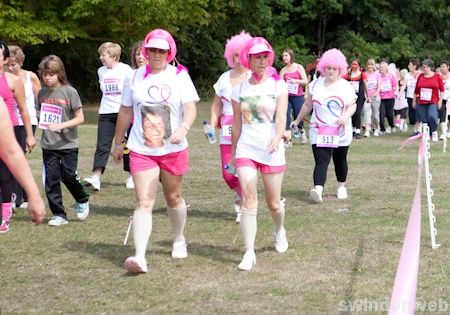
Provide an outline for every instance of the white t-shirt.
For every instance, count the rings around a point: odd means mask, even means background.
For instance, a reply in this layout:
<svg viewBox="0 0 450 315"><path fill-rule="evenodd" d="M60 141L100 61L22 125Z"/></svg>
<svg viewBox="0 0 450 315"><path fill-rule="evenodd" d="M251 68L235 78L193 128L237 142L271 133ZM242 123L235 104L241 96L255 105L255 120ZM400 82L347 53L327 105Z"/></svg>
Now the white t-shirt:
<svg viewBox="0 0 450 315"><path fill-rule="evenodd" d="M309 85L309 92L312 97L313 109L313 113L311 117L310 136L311 144L317 144L318 126L336 126L336 122L341 114L347 107L356 101L356 96L353 87L347 80L339 79L332 88L331 91L324 86L325 79L324 77L320 77ZM352 140L352 128L351 117L349 117L346 122L344 127L339 128L339 146L349 146Z"/></svg>
<svg viewBox="0 0 450 315"><path fill-rule="evenodd" d="M134 121L127 144L128 148L134 152L145 155L156 156L162 156L170 153L179 152L187 148L188 144L186 138L179 144L171 144L166 140L183 124L183 104L190 102L199 102L199 97L192 81L187 71L182 71L177 74L177 68L168 64L166 69L160 73L156 74L150 74L144 79L146 67L140 67L133 78L128 79L125 84L122 97L122 104L129 107L133 105Z"/></svg>
<svg viewBox="0 0 450 315"><path fill-rule="evenodd" d="M443 80L444 86L443 100L448 100L450 97L450 79L446 79L448 80Z"/></svg>
<svg viewBox="0 0 450 315"><path fill-rule="evenodd" d="M220 123L221 128L219 131L219 144L231 144L231 130L233 119L233 110L231 100L233 89L230 79L231 73L231 69L221 75L218 80L213 86L216 96L220 98L222 102L222 110L219 123Z"/></svg>
<svg viewBox="0 0 450 315"><path fill-rule="evenodd" d="M100 103L99 114L107 114L118 113L120 108L122 96L122 92L125 79L133 76L132 68L128 65L120 62L113 69L109 69L105 66L103 66L98 69L98 73L100 88L102 92L102 98Z"/></svg>
<svg viewBox="0 0 450 315"><path fill-rule="evenodd" d="M414 94L414 92L417 80L411 73L407 73L405 76L406 82L406 97L409 98L413 98Z"/></svg>
<svg viewBox="0 0 450 315"><path fill-rule="evenodd" d="M31 121L31 125L37 125L38 123L36 109L35 99L36 99L34 94L33 89L31 78L31 73L30 71L26 71L26 82L24 85L25 95L25 99L29 116ZM16 114L16 115L18 119L20 127L24 125L21 116L16 104L15 108Z"/></svg>
<svg viewBox="0 0 450 315"><path fill-rule="evenodd" d="M276 107L276 99L279 95L288 94L286 83L282 80L275 81L271 76L262 83L255 85L250 84L248 79L241 84L233 89L232 99L240 104L242 123L241 133L236 148L236 158L247 158L263 164L274 166L281 166L286 164L283 140L280 140L278 151L268 154L268 147L276 133L275 119Z"/></svg>

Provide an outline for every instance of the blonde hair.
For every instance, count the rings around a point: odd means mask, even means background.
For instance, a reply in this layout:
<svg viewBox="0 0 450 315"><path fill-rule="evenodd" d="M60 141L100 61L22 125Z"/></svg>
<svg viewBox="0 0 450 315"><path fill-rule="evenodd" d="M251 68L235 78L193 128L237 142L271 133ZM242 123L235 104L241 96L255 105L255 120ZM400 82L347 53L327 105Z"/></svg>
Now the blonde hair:
<svg viewBox="0 0 450 315"><path fill-rule="evenodd" d="M117 62L118 61L120 60L121 50L121 46L118 44L110 42L105 42L99 46L98 51L99 54L106 53L113 58L115 58Z"/></svg>
<svg viewBox="0 0 450 315"><path fill-rule="evenodd" d="M9 45L8 47L10 54L10 59L14 59L22 66L25 59L25 56L22 50L19 46L13 45Z"/></svg>

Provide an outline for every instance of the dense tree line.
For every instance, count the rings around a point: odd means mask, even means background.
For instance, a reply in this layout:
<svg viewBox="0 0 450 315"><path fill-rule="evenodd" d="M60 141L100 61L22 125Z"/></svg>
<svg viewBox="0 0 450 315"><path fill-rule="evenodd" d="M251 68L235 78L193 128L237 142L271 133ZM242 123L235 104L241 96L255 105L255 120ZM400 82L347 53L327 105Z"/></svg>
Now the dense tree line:
<svg viewBox="0 0 450 315"><path fill-rule="evenodd" d="M211 86L226 67L223 57L223 47L228 37L244 29L252 34L266 37L273 45L279 56L285 47L293 48L300 63L307 64L313 59L313 54L333 47L341 48L349 58L357 57L363 61L370 57L376 58L384 57L405 67L409 57L430 57L437 61L448 58L448 44L450 40L450 6L447 0L294 0L133 0L3 0L0 4L0 37L10 44L14 43L23 46L27 57L25 68L36 71L37 65L43 56L53 53L59 55L65 63L70 80L79 90L85 100L97 100L99 95L96 71L100 65L96 48L104 41L112 41L121 44L123 48L122 61L128 62L129 47L136 41L142 39L149 30L160 26L173 33L179 47L178 60L189 68L192 77L202 93L211 92ZM281 66L281 59L277 58L277 67Z"/></svg>

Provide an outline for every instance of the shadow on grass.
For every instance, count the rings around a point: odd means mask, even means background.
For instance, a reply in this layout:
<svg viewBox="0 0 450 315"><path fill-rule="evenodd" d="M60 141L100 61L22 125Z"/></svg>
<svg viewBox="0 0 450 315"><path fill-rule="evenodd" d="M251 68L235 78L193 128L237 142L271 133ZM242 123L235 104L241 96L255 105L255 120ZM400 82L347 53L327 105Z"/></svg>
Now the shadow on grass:
<svg viewBox="0 0 450 315"><path fill-rule="evenodd" d="M282 197L289 199L293 199L301 201L308 201L309 199L309 191L301 190L282 190L282 194L281 192Z"/></svg>

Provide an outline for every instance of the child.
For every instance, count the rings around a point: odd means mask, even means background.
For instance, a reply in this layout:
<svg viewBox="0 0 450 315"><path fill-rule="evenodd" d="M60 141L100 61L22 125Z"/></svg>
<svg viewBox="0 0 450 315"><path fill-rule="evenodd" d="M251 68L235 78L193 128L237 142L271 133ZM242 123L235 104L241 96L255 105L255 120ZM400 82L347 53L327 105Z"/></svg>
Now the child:
<svg viewBox="0 0 450 315"><path fill-rule="evenodd" d="M398 83L400 88L399 93L396 98L394 103L395 123L395 127L402 131L408 131L408 126L406 122L406 118L408 107L405 91L406 87L406 74L409 72L405 69L400 70L400 79Z"/></svg>
<svg viewBox="0 0 450 315"><path fill-rule="evenodd" d="M77 126L84 122L84 118L81 101L76 90L68 84L64 66L60 58L54 55L49 55L43 59L39 65L39 70L44 86L38 95L38 100L40 115L39 128L43 129L41 139L45 176L45 190L50 208L54 216L49 220L48 225L53 226L60 226L68 223L62 200L60 181L64 183L76 201L75 210L78 220L85 220L89 213L88 195L80 181L77 172L77 166L79 142Z"/></svg>

